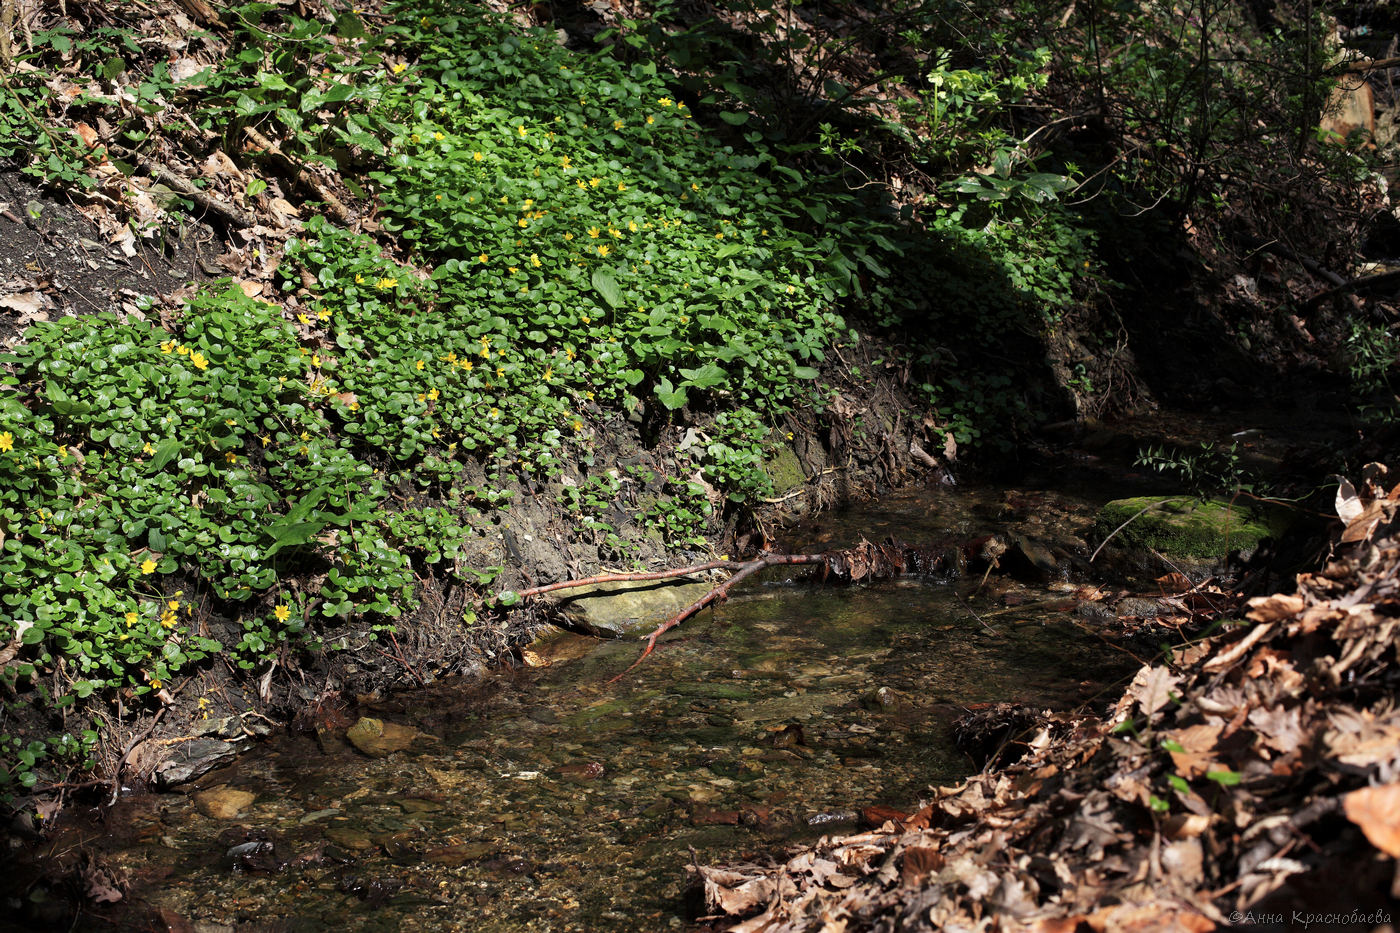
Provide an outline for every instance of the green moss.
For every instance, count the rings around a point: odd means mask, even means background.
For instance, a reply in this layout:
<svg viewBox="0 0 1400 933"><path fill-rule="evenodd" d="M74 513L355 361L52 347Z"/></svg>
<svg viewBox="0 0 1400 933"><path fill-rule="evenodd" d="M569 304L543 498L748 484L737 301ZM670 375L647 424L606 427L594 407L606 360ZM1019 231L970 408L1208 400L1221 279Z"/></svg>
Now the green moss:
<svg viewBox="0 0 1400 933"><path fill-rule="evenodd" d="M1118 534L1120 540L1132 546L1150 547L1168 556L1185 557L1220 557L1231 551L1253 549L1264 539L1280 535L1289 525L1289 515L1281 510L1264 509L1225 499L1200 500L1188 497L1160 498L1148 496L1117 500L1107 503L1098 514L1098 532L1105 536L1132 519Z"/></svg>
<svg viewBox="0 0 1400 933"><path fill-rule="evenodd" d="M770 480L775 496L782 496L805 483L806 477L800 462L795 454L790 448L783 446L764 462L764 469Z"/></svg>

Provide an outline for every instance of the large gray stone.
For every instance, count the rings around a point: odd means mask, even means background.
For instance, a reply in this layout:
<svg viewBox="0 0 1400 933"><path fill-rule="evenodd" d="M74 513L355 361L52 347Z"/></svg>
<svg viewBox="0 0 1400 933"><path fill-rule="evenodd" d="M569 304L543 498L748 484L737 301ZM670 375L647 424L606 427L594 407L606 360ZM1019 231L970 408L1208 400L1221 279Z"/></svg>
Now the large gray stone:
<svg viewBox="0 0 1400 933"><path fill-rule="evenodd" d="M236 744L215 739L202 738L184 742L174 748L168 758L153 768L157 783L164 788L187 782L235 756L240 748Z"/></svg>
<svg viewBox="0 0 1400 933"><path fill-rule="evenodd" d="M671 580L607 583L576 591L565 591L566 595L561 601L560 608L573 624L594 635L615 638L646 634L658 625L699 599L712 589L712 585L686 578Z"/></svg>

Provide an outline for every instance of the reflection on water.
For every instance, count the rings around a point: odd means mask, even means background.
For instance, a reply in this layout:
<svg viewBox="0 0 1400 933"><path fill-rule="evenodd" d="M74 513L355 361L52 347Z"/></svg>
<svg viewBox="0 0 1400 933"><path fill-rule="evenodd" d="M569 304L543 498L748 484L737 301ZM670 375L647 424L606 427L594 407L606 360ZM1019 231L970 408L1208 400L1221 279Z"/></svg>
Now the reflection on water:
<svg viewBox="0 0 1400 933"><path fill-rule="evenodd" d="M211 929L280 919L277 929L540 931L669 929L685 925L685 864L780 848L783 842L854 829L857 810L876 803L909 808L930 785L956 783L969 764L948 742L949 725L966 705L1005 698L1065 707L1095 692L1122 657L1063 614L975 616L950 586L909 580L867 588L820 589L769 582L682 627L652 657L616 685L605 683L637 658L636 642L601 643L582 654L582 640L569 635L539 649L556 662L480 684L436 687L366 712L426 733L407 749L380 760L365 759L338 736L284 738L200 781L197 791L223 786L257 795L235 819L211 819L189 797L165 794L125 803L109 824L125 828L109 857L127 870L133 894Z"/></svg>

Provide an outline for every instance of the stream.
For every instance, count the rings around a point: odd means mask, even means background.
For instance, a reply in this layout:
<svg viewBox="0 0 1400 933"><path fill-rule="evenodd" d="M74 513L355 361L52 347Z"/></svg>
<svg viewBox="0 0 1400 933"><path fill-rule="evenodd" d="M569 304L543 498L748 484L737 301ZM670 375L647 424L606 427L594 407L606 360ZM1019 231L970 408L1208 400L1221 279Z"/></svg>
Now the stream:
<svg viewBox="0 0 1400 933"><path fill-rule="evenodd" d="M886 819L880 807L910 813L933 787L955 785L979 765L952 740L956 720L998 701L1059 710L1109 704L1141 659L1111 631L1113 615L1094 602L1105 571L1086 564L1093 514L1107 499L1161 488L1161 480L1095 462L1092 454L1044 483L1061 489L935 488L901 492L796 526L785 539L792 552L839 548L893 534L908 542L967 541L990 532L1035 544L1055 562L1052 572L971 572L952 580L910 576L872 585L821 588L789 568L773 568L664 638L651 658L613 683L637 658L641 645L558 632L524 653L528 664L472 681L446 681L361 707L318 732L283 734L175 791L126 796L99 824L67 818L35 856L84 849L123 890L123 903L169 927L199 932L320 930L625 931L693 928L701 905L686 866L754 857ZM346 739L346 729L360 717L372 717L408 736L385 757L366 757ZM1154 594L1150 575L1134 580L1117 568L1117 597ZM101 912L79 916L76 929L132 929L130 912L109 924Z"/></svg>
<svg viewBox="0 0 1400 933"><path fill-rule="evenodd" d="M662 641L656 653L616 683L608 683L637 659L639 644L561 633L534 645L527 666L472 682L444 682L354 711L338 729L276 737L177 792L124 797L102 825L60 833L49 846L88 844L127 886L127 900L188 921L194 930L427 930L532 931L684 929L697 914L685 867L694 861L731 859L858 828L865 808L885 806L909 812L933 786L956 784L975 765L952 742L952 723L980 704L1004 701L1061 709L1100 699L1136 664L1073 607L1063 574L1025 583L1006 575L950 581L911 577L869 586L820 588L776 567L721 606L688 622ZM895 531L912 541L1002 524L1073 542L1093 504L1062 494L921 490L796 529L794 544L821 549ZM345 740L345 725L362 715L421 733L387 758L368 758Z"/></svg>

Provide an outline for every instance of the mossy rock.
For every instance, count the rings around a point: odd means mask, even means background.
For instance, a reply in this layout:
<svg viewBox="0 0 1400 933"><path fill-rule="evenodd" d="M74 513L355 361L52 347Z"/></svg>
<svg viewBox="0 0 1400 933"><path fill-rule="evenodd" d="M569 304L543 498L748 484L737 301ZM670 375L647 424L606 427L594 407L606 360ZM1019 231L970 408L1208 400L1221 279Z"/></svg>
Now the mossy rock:
<svg viewBox="0 0 1400 933"><path fill-rule="evenodd" d="M559 607L571 621L589 633L603 637L619 638L649 632L659 624L701 598L712 589L711 584L681 578L670 580L605 583L584 590L570 591Z"/></svg>
<svg viewBox="0 0 1400 933"><path fill-rule="evenodd" d="M1223 498L1203 500L1190 497L1163 498L1148 496L1110 501L1100 511L1097 522L1099 536L1107 536L1124 523L1132 519L1117 535L1118 541L1130 547L1149 547L1168 557L1193 558L1221 558L1234 551L1251 552L1262 540L1280 536L1291 522L1291 516L1285 510L1262 508Z"/></svg>
<svg viewBox="0 0 1400 933"><path fill-rule="evenodd" d="M791 448L783 446L764 462L764 470L770 480L775 496L781 496L803 485L806 481L806 475L798 458Z"/></svg>

